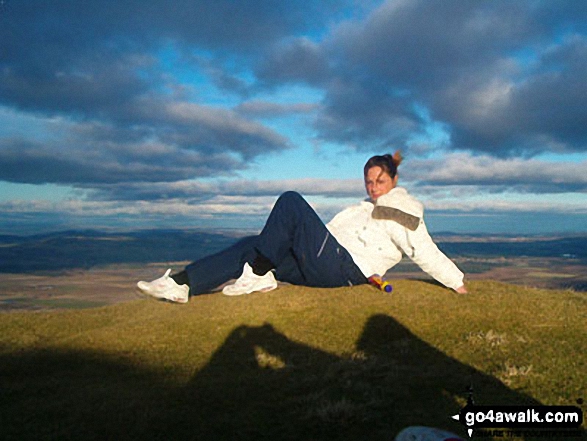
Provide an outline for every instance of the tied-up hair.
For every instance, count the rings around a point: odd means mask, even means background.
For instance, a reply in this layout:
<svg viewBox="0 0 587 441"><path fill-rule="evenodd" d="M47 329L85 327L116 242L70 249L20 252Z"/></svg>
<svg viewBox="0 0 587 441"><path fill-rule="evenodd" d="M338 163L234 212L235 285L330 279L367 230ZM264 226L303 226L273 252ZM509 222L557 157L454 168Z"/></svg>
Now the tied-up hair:
<svg viewBox="0 0 587 441"><path fill-rule="evenodd" d="M377 155L370 158L366 163L364 167L364 176L367 176L368 170L374 167L379 167L393 179L397 173L397 169L401 162L402 162L403 158L399 150L397 150L393 155L389 154L381 155Z"/></svg>

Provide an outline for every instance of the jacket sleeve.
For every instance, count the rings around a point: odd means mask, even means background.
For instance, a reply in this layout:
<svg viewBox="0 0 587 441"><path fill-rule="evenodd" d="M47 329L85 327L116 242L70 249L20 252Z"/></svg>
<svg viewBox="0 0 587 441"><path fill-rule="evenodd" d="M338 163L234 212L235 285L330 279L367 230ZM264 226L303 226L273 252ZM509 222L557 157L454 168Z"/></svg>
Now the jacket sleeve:
<svg viewBox="0 0 587 441"><path fill-rule="evenodd" d="M409 257L423 270L439 282L446 286L455 290L463 285L463 281L464 275L450 259L438 249L428 232L424 221L420 220L418 227L413 231L407 228L399 226L392 228L392 239L402 250L405 254Z"/></svg>

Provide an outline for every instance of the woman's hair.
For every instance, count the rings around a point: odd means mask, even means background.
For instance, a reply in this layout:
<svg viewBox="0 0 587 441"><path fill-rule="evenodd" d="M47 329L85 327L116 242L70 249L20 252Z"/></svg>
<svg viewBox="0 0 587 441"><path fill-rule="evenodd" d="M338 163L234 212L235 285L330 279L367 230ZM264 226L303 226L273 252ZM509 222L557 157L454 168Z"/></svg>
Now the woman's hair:
<svg viewBox="0 0 587 441"><path fill-rule="evenodd" d="M366 176L369 169L376 166L379 167L393 179L397 173L397 168L400 164L402 162L403 158L399 150L392 155L388 154L382 155L377 155L370 158L366 163L364 167L364 176Z"/></svg>

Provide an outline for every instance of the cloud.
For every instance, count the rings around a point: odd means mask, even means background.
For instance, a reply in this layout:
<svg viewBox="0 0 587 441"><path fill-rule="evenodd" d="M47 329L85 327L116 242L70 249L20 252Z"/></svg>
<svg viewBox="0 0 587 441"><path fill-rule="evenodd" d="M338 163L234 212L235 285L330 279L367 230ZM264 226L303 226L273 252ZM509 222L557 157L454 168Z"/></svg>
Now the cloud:
<svg viewBox="0 0 587 441"><path fill-rule="evenodd" d="M453 142L458 146L472 146L479 151L501 154L532 154L547 151L562 153L587 150L587 127L581 122L587 120L587 111L583 104L587 98L587 92L584 85L587 80L587 37L574 35L564 39L562 43L544 48L536 60L530 73L511 78L495 76L492 80L476 86L462 94L454 90L452 104L447 98L443 109L447 118L453 120Z"/></svg>
<svg viewBox="0 0 587 441"><path fill-rule="evenodd" d="M550 201L527 201L521 204L519 200L503 200L499 198L485 201L462 202L454 201L430 201L426 207L426 212L432 212L453 213L453 215L460 213L490 214L529 213L569 214L582 215L587 215L587 210L583 203L570 203L562 201L558 203Z"/></svg>
<svg viewBox="0 0 587 441"><path fill-rule="evenodd" d="M252 101L246 101L238 105L234 110L238 113L247 116L261 118L273 118L293 115L298 114L308 114L316 111L320 107L314 103L302 103L284 104L258 100L254 100Z"/></svg>
<svg viewBox="0 0 587 441"><path fill-rule="evenodd" d="M462 153L448 155L439 160L421 160L415 159L409 162L410 178L420 186L477 186L487 191L492 191L493 186L501 192L506 190L535 194L573 192L587 192L587 177L584 171L587 166L587 161L575 162L568 161L552 162L535 159L500 159L486 155L477 157Z"/></svg>
<svg viewBox="0 0 587 441"><path fill-rule="evenodd" d="M234 112L194 105L173 103L168 105L153 106L153 113L143 119L137 118L130 127L121 127L120 120L117 124L94 121L75 123L61 121L52 129L60 131L56 138L42 141L16 137L0 139L0 179L12 182L77 184L90 183L148 181L168 181L230 174L246 167L247 162L259 154L290 148L289 142L279 134L259 124L241 117ZM147 112L150 106L132 108L125 117L131 119L132 113Z"/></svg>
<svg viewBox="0 0 587 441"><path fill-rule="evenodd" d="M186 201L191 204L197 203L202 204L212 199L221 197L230 198L244 198L249 201L261 197L268 197L276 199L282 193L290 190L297 191L307 196L324 196L330 198L347 198L360 199L364 194L363 185L360 180L346 179L335 180L329 179L302 179L265 181L236 179L238 180L217 180L213 182L202 182L191 180L187 180L171 182L149 182L93 185L89 188L92 199L111 200L132 200L155 201L174 199Z"/></svg>
<svg viewBox="0 0 587 441"><path fill-rule="evenodd" d="M415 135L425 133L430 121L422 117L421 109L426 109L432 120L445 125L451 135L451 148L482 152L497 156L532 155L545 151L586 151L587 145L585 98L585 26L587 9L572 2L488 1L469 2L453 1L438 2L390 0L383 3L364 19L343 21L320 43L311 43L303 38L295 39L259 69L259 75L266 81L274 80L306 83L326 89L323 105L315 126L321 138L369 150L391 143L404 148L414 142ZM308 67L298 72L297 66Z"/></svg>
<svg viewBox="0 0 587 441"><path fill-rule="evenodd" d="M206 51L212 59L245 61L260 56L263 50L283 38L319 29L325 22L341 15L351 2L325 1L285 2L273 0L254 0L243 2L228 0L178 0L171 4L155 0L140 0L103 1L83 4L72 0L56 0L49 2L34 0L23 2L7 0L0 14L0 40L2 44L0 55L0 96L3 103L47 112L74 109L85 111L98 104L113 105L161 84L163 73L157 63L157 55L169 48L185 53L189 68L202 67L222 84L238 88L234 77L214 69L214 62L202 65L203 58L195 56L189 59L188 55Z"/></svg>
<svg viewBox="0 0 587 441"><path fill-rule="evenodd" d="M409 158L400 166L400 185L407 187L411 193L433 203L438 200L449 201L457 200L463 206L477 198L499 201L505 195L518 198L517 205L524 206L521 197L560 195L587 193L587 179L584 172L586 162L550 162L534 159L501 159L488 156L472 156L461 152L438 159L421 160ZM362 181L358 179L326 179L242 180L219 179L203 182L192 180L169 182L132 182L117 184L91 185L89 193L93 199L114 200L133 200L156 201L171 199L183 200L191 204L199 204L218 197L234 197L243 198L276 197L287 190L295 190L310 198L320 197L323 202L327 199L332 199L327 205L336 204L341 208L346 204L362 199L365 195ZM563 204L572 202L559 199L557 203Z"/></svg>
<svg viewBox="0 0 587 441"><path fill-rule="evenodd" d="M386 0L364 17L353 2L192 1L180 0L171 6L160 2L130 0L83 5L67 0L51 2L8 2L3 11L0 38L6 47L0 56L0 98L4 104L25 110L129 125L162 124L174 107L186 106L186 100L166 96L165 90L187 90L179 77L173 78L160 57L167 50L179 52L184 68L203 75L220 89L248 99L261 88L300 82L322 89L325 93L314 122L318 138L372 151L390 144L407 148L426 132L432 121L444 124L453 148L483 152L498 156L531 155L544 151L582 151L586 149L585 96L586 10L575 2L494 1L429 3L424 1ZM168 124L164 131L177 142L192 141L198 128L191 130L178 118L176 126ZM242 115L267 116L268 106L263 109L260 101L250 100L236 108ZM263 143L254 148L257 137L253 136L239 150L252 156L265 149ZM208 131L201 112L202 140L209 143L219 139ZM237 73L250 73L252 67L256 76L246 79ZM167 103L167 115L154 106ZM192 100L192 115L209 108L198 109ZM272 136L258 127L256 135ZM136 112L145 103L145 112ZM273 107L279 113L286 109Z"/></svg>
<svg viewBox="0 0 587 441"><path fill-rule="evenodd" d="M290 140L273 129L251 119L270 109L260 110L260 101L235 110L198 101L199 88L209 85L186 82L185 76L168 67L166 58L176 53L184 71L203 76L222 90L228 90L247 97L251 86L227 67L254 58L279 38L317 28L346 7L344 2L283 2L256 0L247 3L221 0L213 2L181 0L170 5L162 2L130 0L82 4L69 0L57 0L49 3L40 1L23 2L7 1L0 13L0 105L32 120L54 119L46 133L0 134L0 179L12 182L73 184L170 181L227 174L246 168L256 157L292 147ZM303 104L280 107L280 112L307 112L311 107Z"/></svg>
<svg viewBox="0 0 587 441"><path fill-rule="evenodd" d="M227 66L223 65L222 60L212 59L197 55L187 54L183 54L183 57L188 59L188 63L192 64L201 70L219 90L224 93L228 92L243 98L249 97L253 92L253 85L238 76L238 72L232 72Z"/></svg>
<svg viewBox="0 0 587 441"><path fill-rule="evenodd" d="M167 104L160 112L152 108L149 113L144 115L142 120L151 126L169 125L174 128L172 135L168 137L164 133L163 138L191 148L209 150L220 150L236 152L246 158L251 158L265 152L288 148L288 143L286 139L274 131L260 124L241 117L235 112L223 109L189 103L175 103Z"/></svg>
<svg viewBox="0 0 587 441"><path fill-rule="evenodd" d="M186 227L201 227L207 225L216 228L228 225L233 225L239 228L261 228L277 198L276 195L265 195L261 192L252 190L246 194L219 194L208 188L208 198L196 201L189 191L187 196L179 190L167 199L140 200L132 198L111 200L89 199L68 199L59 201L29 200L0 201L0 209L8 218L31 221L32 217L46 216L51 219L69 219L74 225L84 219L83 225L103 225L105 221L120 226L124 224L132 228L148 225ZM514 198L504 199L502 195L478 200L464 200L452 198L444 198L434 195L425 199L427 217L448 216L453 220L453 228L462 220L461 216L470 216L532 214L583 216L587 215L587 209L582 201L560 199L557 201L545 200L538 195L534 200L524 201ZM349 205L348 198L316 199L310 194L304 193L310 203L325 222ZM469 225L470 231L479 231Z"/></svg>
<svg viewBox="0 0 587 441"><path fill-rule="evenodd" d="M50 3L32 0L27 2L7 1L2 12L7 26L5 35L13 35L16 41L8 40L14 47L23 50L42 47L68 55L113 42L129 47L142 47L158 43L162 40L173 40L210 49L250 50L269 43L281 37L316 30L326 21L338 16L352 3L332 0L323 1L287 2L268 0L252 0L245 2L235 2L231 0L219 0L212 2L204 0L178 0L171 4L155 0L132 0L106 1L90 4L81 4L73 0L55 0ZM44 41L39 41L38 36L45 36Z"/></svg>
<svg viewBox="0 0 587 441"><path fill-rule="evenodd" d="M323 47L306 37L300 37L298 38L291 38L275 44L264 59L259 62L256 69L256 73L259 79L270 85L274 85L284 82L299 82L303 81L310 84L319 85L326 83L331 73L330 68L328 54Z"/></svg>
<svg viewBox="0 0 587 441"><path fill-rule="evenodd" d="M214 173L224 161L236 166L236 162L229 157L222 158L222 156L203 158L202 154L180 151L166 146L148 145L124 145L125 151L117 145L110 145L111 150L103 148L95 149L87 144L82 148L64 148L60 145L50 145L20 140L8 140L0 143L0 177L5 181L12 182L41 184L45 183L70 184L109 182L124 182L140 180L148 181L177 179L177 176L192 177L196 175L209 175Z"/></svg>

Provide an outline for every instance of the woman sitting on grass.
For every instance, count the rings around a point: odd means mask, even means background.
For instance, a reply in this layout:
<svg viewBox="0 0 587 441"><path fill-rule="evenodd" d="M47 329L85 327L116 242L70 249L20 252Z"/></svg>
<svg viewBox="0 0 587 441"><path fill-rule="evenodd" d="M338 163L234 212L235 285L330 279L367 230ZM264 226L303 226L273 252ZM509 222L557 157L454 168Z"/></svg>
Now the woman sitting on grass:
<svg viewBox="0 0 587 441"><path fill-rule="evenodd" d="M397 151L393 156L389 154L370 158L364 166L364 182L369 199L344 210L325 225L305 200L297 192L286 192L279 197L259 235L244 238L225 250L192 263L179 273L171 275L169 269L162 277L151 282L138 281L138 288L144 293L156 298L185 304L189 297L209 292L237 277L236 282L223 288L223 293L232 296L277 289L277 280L312 287L336 287L366 284L371 275L382 274L400 262L404 253L436 280L459 293L467 293L463 280L464 274L438 248L429 235L423 219L423 205L397 184L398 178L397 169L402 159Z"/></svg>

